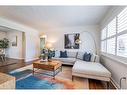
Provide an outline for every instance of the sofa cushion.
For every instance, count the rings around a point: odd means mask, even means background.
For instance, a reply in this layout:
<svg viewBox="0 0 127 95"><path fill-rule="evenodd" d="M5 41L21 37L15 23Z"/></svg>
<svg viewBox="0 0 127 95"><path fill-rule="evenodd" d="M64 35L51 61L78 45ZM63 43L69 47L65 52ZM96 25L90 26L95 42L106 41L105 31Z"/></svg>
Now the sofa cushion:
<svg viewBox="0 0 127 95"><path fill-rule="evenodd" d="M89 53L85 53L83 56L83 61L85 61L90 62L91 60L91 54Z"/></svg>
<svg viewBox="0 0 127 95"><path fill-rule="evenodd" d="M76 61L72 69L72 72L75 73L83 74L97 76L110 77L111 77L111 74L102 64L93 62L88 62L80 60Z"/></svg>
<svg viewBox="0 0 127 95"><path fill-rule="evenodd" d="M54 60L58 60L64 62L70 63L74 63L76 60L76 58L57 58L53 57L52 59Z"/></svg>
<svg viewBox="0 0 127 95"><path fill-rule="evenodd" d="M77 54L77 52L67 51L67 56L70 58L76 58Z"/></svg>
<svg viewBox="0 0 127 95"><path fill-rule="evenodd" d="M67 51L60 51L60 58L67 58Z"/></svg>
<svg viewBox="0 0 127 95"><path fill-rule="evenodd" d="M55 56L53 57L59 58L60 56L60 51L59 50L55 50Z"/></svg>
<svg viewBox="0 0 127 95"><path fill-rule="evenodd" d="M78 59L84 60L83 59L84 52L78 52L77 56L77 60Z"/></svg>

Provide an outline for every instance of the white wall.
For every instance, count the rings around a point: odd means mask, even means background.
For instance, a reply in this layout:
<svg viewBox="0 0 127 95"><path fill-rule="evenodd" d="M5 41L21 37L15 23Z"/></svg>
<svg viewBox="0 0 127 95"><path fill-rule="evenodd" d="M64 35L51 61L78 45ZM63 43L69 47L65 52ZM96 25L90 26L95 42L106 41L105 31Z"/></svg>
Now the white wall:
<svg viewBox="0 0 127 95"><path fill-rule="evenodd" d="M26 53L26 61L30 61L38 59L40 52L40 42L39 35L38 35L35 33L31 33L31 34L28 32L25 33L26 41L26 51L25 49Z"/></svg>
<svg viewBox="0 0 127 95"><path fill-rule="evenodd" d="M43 30L47 32L44 33L47 35L47 41L52 43L54 48L60 50L64 50L64 34L80 33L81 37L80 35L82 42L80 46L80 50L82 51L85 51L94 52L95 50L93 39L93 37L92 39L89 33L90 33L91 33L95 40L96 40L97 49L99 52L99 35L100 37L99 32L100 31L98 26L96 25L92 25L94 26L84 26L68 27L64 27L52 29L47 31L48 30ZM78 49L77 50L73 49L67 49L70 50L77 51ZM86 32L90 32L88 33L84 33Z"/></svg>
<svg viewBox="0 0 127 95"><path fill-rule="evenodd" d="M6 38L6 32L0 31L0 39Z"/></svg>
<svg viewBox="0 0 127 95"><path fill-rule="evenodd" d="M6 56L10 58L19 59L23 59L23 55L22 46L22 32L16 31L9 31L11 32L7 32L7 36L6 37L9 41L9 48L8 48L6 53L7 55ZM17 35L17 46L12 46L12 42L13 40Z"/></svg>
<svg viewBox="0 0 127 95"><path fill-rule="evenodd" d="M107 54L101 53L101 61L107 68L108 69L110 70L112 74L112 78L117 86L119 87L120 83L121 82L119 82L121 77L127 77L127 65L122 58L119 58L115 56ZM120 11L125 7L119 7L121 6L117 7L113 7L109 12L109 14L108 12L104 19L101 23L101 27L103 30L103 26L104 27L119 13L120 13ZM127 88L127 81L123 81L122 84L122 88Z"/></svg>
<svg viewBox="0 0 127 95"><path fill-rule="evenodd" d="M39 32L36 30L32 28L18 23L7 19L0 18L0 26L4 26L12 29L17 29L15 30L25 32L26 36L25 34L26 40L26 56L25 61L30 61L34 60L38 58L40 50L39 52L39 43L40 45L39 40Z"/></svg>

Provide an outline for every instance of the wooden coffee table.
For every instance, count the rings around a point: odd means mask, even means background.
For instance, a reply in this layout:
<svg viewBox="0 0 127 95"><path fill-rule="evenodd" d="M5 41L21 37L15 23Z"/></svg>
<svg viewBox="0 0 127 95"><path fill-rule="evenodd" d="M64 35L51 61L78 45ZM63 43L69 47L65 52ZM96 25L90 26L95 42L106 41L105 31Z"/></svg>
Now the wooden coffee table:
<svg viewBox="0 0 127 95"><path fill-rule="evenodd" d="M34 74L34 73L38 73L48 75L53 77L54 79L56 75L61 71L62 71L62 62L58 61L50 61L44 62L39 60L39 61L34 62L33 65L33 76ZM39 71L40 69L45 71L45 72L41 72ZM51 73L53 74L46 73L47 70L48 71Z"/></svg>

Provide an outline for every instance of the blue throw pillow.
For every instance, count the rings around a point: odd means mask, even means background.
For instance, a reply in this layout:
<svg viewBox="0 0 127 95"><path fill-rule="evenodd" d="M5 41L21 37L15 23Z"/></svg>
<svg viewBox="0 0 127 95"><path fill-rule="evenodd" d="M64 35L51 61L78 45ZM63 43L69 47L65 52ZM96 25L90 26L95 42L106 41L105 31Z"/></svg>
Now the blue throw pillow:
<svg viewBox="0 0 127 95"><path fill-rule="evenodd" d="M55 51L53 49L52 53L52 57L55 57Z"/></svg>
<svg viewBox="0 0 127 95"><path fill-rule="evenodd" d="M67 58L67 51L60 51L60 58Z"/></svg>
<svg viewBox="0 0 127 95"><path fill-rule="evenodd" d="M85 53L83 57L83 60L89 62L90 62L91 58L91 54L89 53Z"/></svg>

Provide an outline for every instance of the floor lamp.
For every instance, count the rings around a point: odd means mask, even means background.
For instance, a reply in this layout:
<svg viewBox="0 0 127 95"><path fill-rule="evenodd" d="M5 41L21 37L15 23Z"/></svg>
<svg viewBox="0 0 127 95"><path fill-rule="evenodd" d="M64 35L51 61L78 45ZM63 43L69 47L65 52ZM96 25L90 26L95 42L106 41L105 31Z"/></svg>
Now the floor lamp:
<svg viewBox="0 0 127 95"><path fill-rule="evenodd" d="M89 32L84 31L79 33L81 34L79 35L83 35L83 33L86 33L90 35L90 36L93 40L95 48L95 53L97 56L97 47L95 39L93 35ZM77 44L81 44L82 42L83 41L79 38L80 39L76 39L75 43Z"/></svg>

